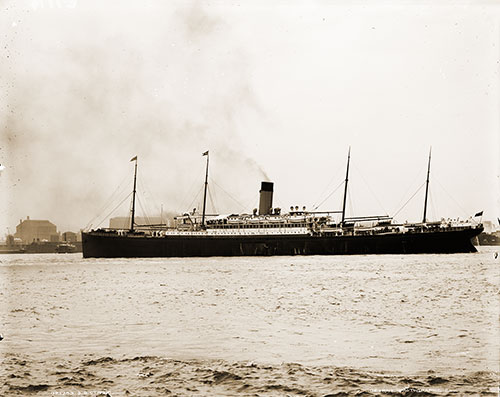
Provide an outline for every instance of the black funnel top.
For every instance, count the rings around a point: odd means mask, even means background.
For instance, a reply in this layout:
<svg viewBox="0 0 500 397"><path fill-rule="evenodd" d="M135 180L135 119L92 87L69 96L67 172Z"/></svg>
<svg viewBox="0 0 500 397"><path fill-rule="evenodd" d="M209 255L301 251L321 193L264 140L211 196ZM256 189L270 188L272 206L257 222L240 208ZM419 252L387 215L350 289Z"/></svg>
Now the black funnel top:
<svg viewBox="0 0 500 397"><path fill-rule="evenodd" d="M265 181L261 182L261 191L272 192L273 192L273 182L263 182Z"/></svg>

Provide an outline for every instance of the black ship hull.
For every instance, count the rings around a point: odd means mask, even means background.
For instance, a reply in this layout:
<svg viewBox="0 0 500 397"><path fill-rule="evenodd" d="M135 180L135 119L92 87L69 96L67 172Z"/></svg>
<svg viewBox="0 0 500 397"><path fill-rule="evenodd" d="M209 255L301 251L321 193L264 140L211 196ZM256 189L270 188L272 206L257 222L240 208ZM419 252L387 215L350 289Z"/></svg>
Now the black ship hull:
<svg viewBox="0 0 500 397"><path fill-rule="evenodd" d="M483 228L469 228L465 229L416 233L392 233L371 235L323 236L295 235L238 236L192 235L170 235L162 237L156 237L141 235L119 235L115 233L94 231L82 234L84 257L197 257L220 256L260 256L283 255L334 255L373 254L468 253L477 251L470 240L481 232Z"/></svg>

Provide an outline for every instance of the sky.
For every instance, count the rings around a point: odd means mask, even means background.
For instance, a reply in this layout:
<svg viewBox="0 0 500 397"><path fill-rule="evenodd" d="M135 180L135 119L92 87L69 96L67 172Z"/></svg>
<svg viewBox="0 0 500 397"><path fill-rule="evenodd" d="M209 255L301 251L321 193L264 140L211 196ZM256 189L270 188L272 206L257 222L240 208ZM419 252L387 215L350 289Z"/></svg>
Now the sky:
<svg viewBox="0 0 500 397"><path fill-rule="evenodd" d="M14 231L21 218L47 219L56 224L60 232L107 225L109 216L128 215L134 163L129 160L138 155L138 214L155 215L161 211L177 213L201 207L206 150L210 150L209 213L251 212L257 206L260 181L274 181L274 205L287 210L291 204L319 210L340 210L342 203L342 188L349 146L351 153L347 215L390 215L401 221L419 221L422 217L428 156L432 146L428 218L465 218L484 210L483 220L494 220L500 216L500 97L500 8L494 2L284 1L186 1L0 0L0 236Z"/></svg>

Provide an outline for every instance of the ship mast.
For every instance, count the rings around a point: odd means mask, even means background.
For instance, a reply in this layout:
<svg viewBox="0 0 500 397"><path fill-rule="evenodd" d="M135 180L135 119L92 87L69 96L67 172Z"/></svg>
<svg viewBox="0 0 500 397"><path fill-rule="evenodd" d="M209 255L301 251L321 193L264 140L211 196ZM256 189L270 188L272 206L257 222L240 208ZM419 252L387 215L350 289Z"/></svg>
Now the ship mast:
<svg viewBox="0 0 500 397"><path fill-rule="evenodd" d="M134 179L133 190L132 206L131 215L131 219L130 232L134 232L135 214L135 205L136 189L137 169L137 155L130 160L131 161L135 161Z"/></svg>
<svg viewBox="0 0 500 397"><path fill-rule="evenodd" d="M426 221L427 204L428 198L429 178L430 174L431 154L432 147L430 147L429 153L428 166L426 184L425 199L424 204L423 221L421 222L425 223Z"/></svg>
<svg viewBox="0 0 500 397"><path fill-rule="evenodd" d="M204 228L205 226L205 219L206 203L206 199L208 183L208 176L209 156L209 151L207 151L202 154L203 156L207 156L206 167L206 174L204 188L203 208L202 211L202 218L201 227Z"/></svg>
<svg viewBox="0 0 500 397"><path fill-rule="evenodd" d="M345 211L347 194L348 182L349 169L350 157L350 148L349 146L348 154L347 167L346 172L345 185L343 201L342 214L342 222L340 223L344 224L345 216Z"/></svg>

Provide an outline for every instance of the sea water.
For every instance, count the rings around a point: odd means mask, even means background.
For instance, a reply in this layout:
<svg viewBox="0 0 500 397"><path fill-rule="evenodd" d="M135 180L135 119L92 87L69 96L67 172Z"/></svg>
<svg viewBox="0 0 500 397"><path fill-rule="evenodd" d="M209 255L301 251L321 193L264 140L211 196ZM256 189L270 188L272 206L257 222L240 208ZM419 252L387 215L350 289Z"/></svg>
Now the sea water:
<svg viewBox="0 0 500 397"><path fill-rule="evenodd" d="M366 395L497 395L499 374L499 313L500 259L494 256L500 247L481 247L480 253L443 255L294 256L284 257L116 259L83 259L81 254L17 254L0 256L0 313L1 395L95 395L126 396L204 395L211 396L289 396Z"/></svg>

